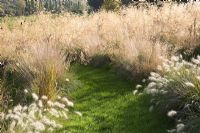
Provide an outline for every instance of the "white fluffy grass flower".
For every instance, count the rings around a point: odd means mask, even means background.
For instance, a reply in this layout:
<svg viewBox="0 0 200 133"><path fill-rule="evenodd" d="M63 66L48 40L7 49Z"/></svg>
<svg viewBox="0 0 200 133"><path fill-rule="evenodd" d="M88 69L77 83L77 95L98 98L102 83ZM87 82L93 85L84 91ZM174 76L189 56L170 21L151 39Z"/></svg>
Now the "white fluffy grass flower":
<svg viewBox="0 0 200 133"><path fill-rule="evenodd" d="M182 123L178 124L177 123L176 129L177 133L183 133L183 131L185 127L186 126Z"/></svg>
<svg viewBox="0 0 200 133"><path fill-rule="evenodd" d="M54 105L56 107L63 109L65 108L65 105L61 103L57 102L55 102Z"/></svg>
<svg viewBox="0 0 200 133"><path fill-rule="evenodd" d="M154 82L152 82L148 84L147 88L151 89L149 88L155 88L157 84Z"/></svg>
<svg viewBox="0 0 200 133"><path fill-rule="evenodd" d="M74 106L73 102L70 101L66 98L64 97L60 100L63 102L66 104L68 105L66 106L73 107Z"/></svg>
<svg viewBox="0 0 200 133"><path fill-rule="evenodd" d="M48 100L48 97L44 95L40 98L43 100Z"/></svg>
<svg viewBox="0 0 200 133"><path fill-rule="evenodd" d="M70 101L66 104L70 107L74 107L74 103Z"/></svg>
<svg viewBox="0 0 200 133"><path fill-rule="evenodd" d="M139 85L139 83L136 87L136 89L138 89L142 88L142 85Z"/></svg>
<svg viewBox="0 0 200 133"><path fill-rule="evenodd" d="M138 92L138 90L134 90L133 93L133 95L136 95Z"/></svg>
<svg viewBox="0 0 200 133"><path fill-rule="evenodd" d="M172 110L168 112L167 115L169 117L173 117L177 115L177 112L174 110Z"/></svg>
<svg viewBox="0 0 200 133"><path fill-rule="evenodd" d="M55 104L50 100L48 100L47 103L48 106L51 107Z"/></svg>
<svg viewBox="0 0 200 133"><path fill-rule="evenodd" d="M66 80L66 82L69 82L70 81L67 77Z"/></svg>
<svg viewBox="0 0 200 133"><path fill-rule="evenodd" d="M45 130L45 126L42 122L38 121L34 122L31 124L31 127L32 125L35 130L40 132Z"/></svg>
<svg viewBox="0 0 200 133"><path fill-rule="evenodd" d="M76 114L81 117L82 117L82 113L78 111L75 111L75 115Z"/></svg>
<svg viewBox="0 0 200 133"><path fill-rule="evenodd" d="M38 101L38 105L41 109L43 106L43 104L41 100Z"/></svg>
<svg viewBox="0 0 200 133"><path fill-rule="evenodd" d="M195 88L195 85L194 84L190 82L186 82L185 85L189 87Z"/></svg>
<svg viewBox="0 0 200 133"><path fill-rule="evenodd" d="M32 93L32 96L35 101L37 101L39 98L37 94L36 93Z"/></svg>
<svg viewBox="0 0 200 133"><path fill-rule="evenodd" d="M192 58L192 62L198 65L199 63L200 65L200 60Z"/></svg>
<svg viewBox="0 0 200 133"><path fill-rule="evenodd" d="M56 100L53 102L49 100L48 102L47 100L48 107L44 106L42 99L38 99L40 98L34 93L32 93L32 94L34 101L29 105L22 106L20 105L15 106L13 109L9 110L7 114L1 113L0 111L0 120L3 122L8 122L8 132L15 132L16 129L20 129L20 132L45 132L43 131L53 132L55 129L64 127L57 121L61 119L65 120L68 119L68 114L69 110L67 109L65 104L58 100ZM73 103L66 98L64 98L67 104L73 107ZM76 111L74 113L80 116L82 116L81 112ZM45 97L43 97L44 100L48 99ZM9 120L10 122L7 121Z"/></svg>
<svg viewBox="0 0 200 133"><path fill-rule="evenodd" d="M27 94L28 92L28 90L26 89L24 89L24 93Z"/></svg>

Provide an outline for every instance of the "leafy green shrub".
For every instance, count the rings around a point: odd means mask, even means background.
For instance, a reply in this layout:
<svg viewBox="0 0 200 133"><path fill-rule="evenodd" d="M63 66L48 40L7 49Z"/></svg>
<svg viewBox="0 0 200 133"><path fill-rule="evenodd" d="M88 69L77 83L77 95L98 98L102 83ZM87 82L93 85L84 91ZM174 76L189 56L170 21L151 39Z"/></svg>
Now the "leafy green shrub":
<svg viewBox="0 0 200 133"><path fill-rule="evenodd" d="M192 63L182 60L182 55L181 57L177 57L173 56L171 60L166 60L163 66L159 66L159 69L163 71L162 72L161 74L152 72L150 77L149 78L150 83L148 85L146 89L145 89L147 93L151 94L153 97L152 101L153 103L152 107L154 106L158 108L160 110L166 113L170 117L172 117L177 120L177 126L175 130L174 128L174 131L179 132L185 130L190 133L190 132L194 129L190 127L200 128L199 123L197 123L193 122L200 119L200 56L197 57L197 59L192 58Z"/></svg>
<svg viewBox="0 0 200 133"><path fill-rule="evenodd" d="M121 0L122 2L122 4L127 5L128 5L134 2L134 0ZM135 1L136 1L137 0L135 0Z"/></svg>
<svg viewBox="0 0 200 133"><path fill-rule="evenodd" d="M119 9L121 5L122 4L120 0L105 0L102 6L102 8L108 11L111 10L111 11L115 11L119 10Z"/></svg>
<svg viewBox="0 0 200 133"><path fill-rule="evenodd" d="M88 0L88 4L91 8L91 9L95 11L101 8L102 4L103 4L103 0Z"/></svg>

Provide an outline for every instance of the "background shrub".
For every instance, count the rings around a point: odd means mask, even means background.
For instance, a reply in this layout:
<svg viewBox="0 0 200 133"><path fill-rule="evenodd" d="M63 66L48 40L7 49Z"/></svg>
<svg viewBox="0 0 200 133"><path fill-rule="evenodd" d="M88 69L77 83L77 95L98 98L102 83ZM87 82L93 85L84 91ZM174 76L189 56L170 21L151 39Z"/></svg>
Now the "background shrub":
<svg viewBox="0 0 200 133"><path fill-rule="evenodd" d="M105 0L102 6L102 9L104 9L108 11L111 10L111 11L115 11L119 10L119 7L120 9L122 2L121 4L121 0Z"/></svg>
<svg viewBox="0 0 200 133"><path fill-rule="evenodd" d="M88 0L88 2L89 6L93 9L92 10L96 11L101 8L102 4L103 4L103 0Z"/></svg>

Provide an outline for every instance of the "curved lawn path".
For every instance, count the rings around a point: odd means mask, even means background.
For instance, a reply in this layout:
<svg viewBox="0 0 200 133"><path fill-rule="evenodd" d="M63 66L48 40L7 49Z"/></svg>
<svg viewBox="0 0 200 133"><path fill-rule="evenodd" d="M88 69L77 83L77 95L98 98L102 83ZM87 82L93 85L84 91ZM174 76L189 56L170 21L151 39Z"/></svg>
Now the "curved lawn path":
<svg viewBox="0 0 200 133"><path fill-rule="evenodd" d="M76 80L73 82L77 82L80 86L78 88L71 91L68 95L72 98L75 103L74 111L75 110L82 112L83 116L79 117L78 115L70 114L70 119L65 125L65 130L71 131L73 133L165 133L167 129L170 129L172 121L168 119L162 114L162 115L155 112L149 112L149 97L142 95L138 96L134 96L132 92L134 90L135 84L128 81L122 78L109 68L95 68L87 66L74 65L71 70L75 75Z"/></svg>

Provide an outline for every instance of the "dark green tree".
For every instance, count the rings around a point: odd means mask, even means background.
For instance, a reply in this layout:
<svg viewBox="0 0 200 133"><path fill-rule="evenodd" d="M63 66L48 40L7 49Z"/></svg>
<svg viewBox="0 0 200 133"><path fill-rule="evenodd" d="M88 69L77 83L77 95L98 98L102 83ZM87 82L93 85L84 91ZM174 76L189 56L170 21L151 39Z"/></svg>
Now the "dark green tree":
<svg viewBox="0 0 200 133"><path fill-rule="evenodd" d="M95 11L99 9L100 9L103 4L104 0L88 0L88 3L90 7L93 7L91 8Z"/></svg>

